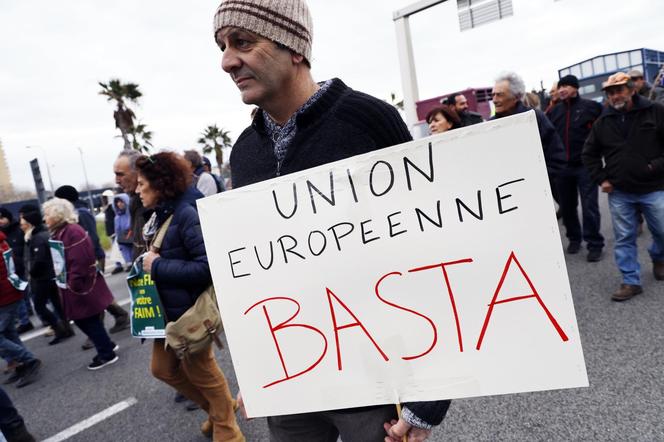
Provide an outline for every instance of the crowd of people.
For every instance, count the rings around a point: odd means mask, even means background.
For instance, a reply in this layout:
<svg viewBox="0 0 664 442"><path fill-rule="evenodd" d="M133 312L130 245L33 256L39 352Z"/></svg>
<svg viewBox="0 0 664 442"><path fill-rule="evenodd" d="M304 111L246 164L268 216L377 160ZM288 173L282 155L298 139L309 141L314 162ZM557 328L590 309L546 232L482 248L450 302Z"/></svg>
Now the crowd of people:
<svg viewBox="0 0 664 442"><path fill-rule="evenodd" d="M653 235L649 250L655 280L664 281L664 106L643 96L651 92L639 71L613 73L603 84L604 104L580 97L578 78L564 75L552 88L547 103L528 93L519 74L509 72L498 75L491 93L496 119L534 110L551 187L567 237L566 253L577 254L585 241L587 262L596 263L604 257L605 240L600 232L599 191L607 193L615 236L614 257L623 281L611 299L622 302L643 292L636 243L641 224L645 223ZM214 38L222 52L222 68L237 85L243 102L256 106L250 126L239 136L230 157L232 187L240 187L411 140L411 135L396 109L383 101L352 89L337 78L316 83L311 75L312 19L305 0L289 0L285 10L280 2L245 0L241 9L234 0L224 0L214 16ZM0 262L0 356L6 360L9 374L5 381L21 388L37 380L42 362L23 345L18 334L29 330L30 297L41 321L53 330L52 346L75 335L71 322L89 339L82 347L97 350L88 368L95 371L118 361L118 348L110 336L129 327L129 314L115 302L104 277L106 255L100 244L93 214L73 186L61 186L42 208L29 204L20 208L18 220L7 209L0 209L0 247L13 252L13 269ZM119 192L105 191L105 227L119 251L110 273L126 272L138 256L155 283L169 322L177 320L212 281L195 202L199 198L225 190L225 182L211 173L209 162L192 149L183 155L166 151L147 156L135 151L122 151L112 166ZM272 441L381 441L424 441L446 415L450 400L405 403L399 415L393 405L267 417ZM182 360L160 339L154 339L150 369L153 375L209 414L200 431L218 441L244 441L234 413L243 406L241 393L234 399L211 349ZM425 116L432 135L484 122L481 115L470 110L465 95L453 94ZM24 424L5 392L0 389L0 427L9 440L31 440ZM50 250L54 242L65 248L64 263L54 262ZM107 332L102 320L106 310L116 321ZM11 271L28 284L28 288L11 283ZM58 281L57 265L66 267L65 281ZM153 242L161 228L166 232L158 248ZM581 220L577 212L581 200Z"/></svg>

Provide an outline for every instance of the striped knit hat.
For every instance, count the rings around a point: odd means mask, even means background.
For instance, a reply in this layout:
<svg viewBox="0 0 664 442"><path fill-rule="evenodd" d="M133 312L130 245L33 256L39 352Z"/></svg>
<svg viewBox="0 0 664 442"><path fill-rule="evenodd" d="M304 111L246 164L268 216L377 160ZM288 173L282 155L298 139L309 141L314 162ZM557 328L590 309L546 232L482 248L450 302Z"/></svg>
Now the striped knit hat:
<svg viewBox="0 0 664 442"><path fill-rule="evenodd" d="M218 8L214 17L214 36L216 37L218 31L225 27L238 27L262 36L285 46L304 57L307 61L311 61L313 22L307 5L304 0L224 0Z"/></svg>

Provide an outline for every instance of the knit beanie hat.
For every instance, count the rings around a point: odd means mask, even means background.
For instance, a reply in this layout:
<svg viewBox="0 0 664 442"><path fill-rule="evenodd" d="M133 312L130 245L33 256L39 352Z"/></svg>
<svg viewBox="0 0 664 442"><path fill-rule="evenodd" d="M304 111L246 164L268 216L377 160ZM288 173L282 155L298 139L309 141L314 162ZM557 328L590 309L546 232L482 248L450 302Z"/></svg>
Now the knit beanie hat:
<svg viewBox="0 0 664 442"><path fill-rule="evenodd" d="M558 82L558 88L559 88L566 85L571 86L577 89L579 88L579 82L576 76L572 75L566 75L561 78Z"/></svg>
<svg viewBox="0 0 664 442"><path fill-rule="evenodd" d="M64 199L69 201L73 203L79 199L79 192L72 186L68 185L64 185L55 190L55 197Z"/></svg>
<svg viewBox="0 0 664 442"><path fill-rule="evenodd" d="M218 8L214 17L214 34L215 38L219 30L225 27L237 27L259 35L281 44L301 55L310 63L311 59L313 28L313 22L307 5L304 0L224 0Z"/></svg>
<svg viewBox="0 0 664 442"><path fill-rule="evenodd" d="M38 206L30 204L25 204L18 210L24 220L30 224L35 227L39 226L43 223L42 219L42 215Z"/></svg>

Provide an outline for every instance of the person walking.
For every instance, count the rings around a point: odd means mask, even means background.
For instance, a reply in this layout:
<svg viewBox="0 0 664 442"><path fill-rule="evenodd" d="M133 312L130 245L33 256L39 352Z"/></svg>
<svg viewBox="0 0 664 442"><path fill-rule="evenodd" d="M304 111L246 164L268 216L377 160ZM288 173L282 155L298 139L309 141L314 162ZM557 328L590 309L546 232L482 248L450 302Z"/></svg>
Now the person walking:
<svg viewBox="0 0 664 442"><path fill-rule="evenodd" d="M115 196L113 200L113 207L115 212L114 225L115 238L125 263L127 263L127 270L131 267L132 260L133 238L133 233L131 230L132 221L129 211L129 196L124 193Z"/></svg>
<svg viewBox="0 0 664 442"><path fill-rule="evenodd" d="M77 189L69 185L64 185L55 190L55 197L64 199L70 202L75 208L78 218L78 223L87 233L93 245L97 264L101 272L104 272L105 262L105 253L100 244L96 226L96 220L85 202L81 201ZM130 320L128 312L118 305L113 299L106 309L115 319L114 325L110 328L109 332L113 334L121 331L130 327ZM85 350L94 347L90 341L86 341L81 347Z"/></svg>
<svg viewBox="0 0 664 442"><path fill-rule="evenodd" d="M558 94L560 102L549 112L549 117L565 147L565 166L557 177L556 181L563 222L568 240L567 252L574 255L580 251L582 239L587 243L587 262L599 262L603 256L604 238L600 232L600 215L598 201L598 187L591 179L581 160L583 147L594 123L602 112L602 105L595 101L582 98L578 95L579 83L574 75L566 75L558 81ZM579 220L578 208L579 198L581 202L582 224Z"/></svg>
<svg viewBox="0 0 664 442"><path fill-rule="evenodd" d="M622 285L610 296L613 301L625 301L643 292L637 244L638 212L642 213L651 232L653 241L648 250L652 263L653 277L658 281L664 281L664 105L647 100L638 94L633 82L627 74L620 72L610 76L602 85L609 104L595 123L585 144L582 159L594 182L607 194L615 238L614 255L616 263L622 275Z"/></svg>
<svg viewBox="0 0 664 442"><path fill-rule="evenodd" d="M102 194L102 212L104 215L104 227L106 235L112 242L111 251L110 256L115 256L116 248L119 252L119 248L115 234L115 211L113 206L114 194L113 190L107 189ZM116 260L114 263L114 267L110 274L117 274L126 271L121 262ZM129 261L124 263L130 266L131 262Z"/></svg>
<svg viewBox="0 0 664 442"><path fill-rule="evenodd" d="M77 222L77 216L74 207L69 201L59 198L53 198L43 204L44 218L53 240L63 242L66 280L66 288L59 287L65 316L69 320L73 320L77 327L86 334L97 350L97 354L88 366L89 370L97 370L114 363L119 359L115 352L119 349L111 340L104 327L101 314L113 300L113 296L96 264L96 259L92 242L88 234Z"/></svg>
<svg viewBox="0 0 664 442"><path fill-rule="evenodd" d="M383 101L352 89L337 77L317 83L311 74L313 21L305 0L272 1L244 0L240 9L234 0L224 0L214 15L214 38L222 53L221 67L237 85L243 103L258 106L251 125L239 137L232 150L230 161L233 187L237 188L364 153L410 141L412 137L396 109ZM335 441L339 435L345 442L361 441L365 442L384 441L386 436L399 437L406 435L413 440L425 440L434 426L442 423L451 401L408 402L398 417L395 405L387 405L267 417L272 441Z"/></svg>
<svg viewBox="0 0 664 442"><path fill-rule="evenodd" d="M25 246L23 259L31 290L34 297L35 310L45 323L53 329L55 336L48 345L55 345L73 336L74 333L64 315L61 304L60 297L55 281L55 276L49 243L50 236L48 230L44 227L41 213L38 206L29 204L21 206L20 211L21 226L25 233ZM47 306L49 300L53 307L53 312Z"/></svg>
<svg viewBox="0 0 664 442"><path fill-rule="evenodd" d="M8 271L4 259L0 259L0 357L8 361L13 361L16 365L13 372L3 383L7 384L16 382L17 388L25 387L36 380L42 364L24 345L18 335L15 325L17 318L19 305L23 298L23 293L14 287L8 279ZM7 251L10 247L6 240L6 235L0 231L0 253Z"/></svg>
<svg viewBox="0 0 664 442"><path fill-rule="evenodd" d="M192 203L191 192L187 192L192 180L189 165L183 157L171 152L161 152L151 156L139 158L135 163L138 172L137 189L144 207L154 211L144 227L143 233L148 243L152 242L160 228L170 219L159 253L151 250L143 257L143 269L151 275L165 310L167 321L175 321L194 305L197 298L212 282L198 214ZM226 380L214 357L212 346L201 352L179 360L171 348L165 347L163 339L154 339L151 367L152 375L174 388L208 412L208 420L202 424L201 431L207 435L212 434L215 441L245 441L234 416L234 403Z"/></svg>

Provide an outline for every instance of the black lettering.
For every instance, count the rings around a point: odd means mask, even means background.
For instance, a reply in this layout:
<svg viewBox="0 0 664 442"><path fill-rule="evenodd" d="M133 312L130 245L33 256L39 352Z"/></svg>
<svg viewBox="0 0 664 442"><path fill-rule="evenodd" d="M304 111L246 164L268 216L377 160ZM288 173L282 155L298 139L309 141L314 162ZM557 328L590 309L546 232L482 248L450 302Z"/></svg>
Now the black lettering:
<svg viewBox="0 0 664 442"><path fill-rule="evenodd" d="M284 214L281 209L278 202L275 190L272 190L273 198L276 208L279 214L285 219L289 219L294 216L297 210L298 204L296 185L295 181L292 185L293 189L293 202L294 200L293 208L289 216Z"/></svg>
<svg viewBox="0 0 664 442"><path fill-rule="evenodd" d="M471 214L474 217L479 220L483 220L483 211L481 197L481 190L477 190L478 210L479 213L476 213L469 208L464 202L457 198L455 200L456 202L459 219L460 222L464 222L463 217L461 210L461 206L463 206L467 212Z"/></svg>
<svg viewBox="0 0 664 442"><path fill-rule="evenodd" d="M263 265L261 260L256 246L254 246L254 249L257 260L260 266L265 270L269 270L273 264L274 260L273 245L272 241L269 241L270 254L270 258L269 263L267 266Z"/></svg>
<svg viewBox="0 0 664 442"><path fill-rule="evenodd" d="M329 230L327 231L332 231L338 250L341 251L340 241L339 240L344 237L348 235L354 230L354 226L352 223L346 222L342 222L337 224L327 229ZM336 229L338 229L336 228L344 225L350 227L350 228L347 232L340 236L338 235Z"/></svg>
<svg viewBox="0 0 664 442"><path fill-rule="evenodd" d="M395 233L393 229L395 227L401 226L401 222L399 222L393 223L391 218L394 216L399 215L403 212L399 211L391 214L387 216L388 223L389 227L390 237L394 237L407 232L407 230L402 230Z"/></svg>
<svg viewBox="0 0 664 442"><path fill-rule="evenodd" d="M500 185L495 189L497 200L499 212L501 215L517 209L518 209L518 205L505 210L503 210L502 201L503 200L511 197L513 195L509 194L502 196L500 192L500 188L506 186L519 182L526 180L523 178L507 182Z"/></svg>
<svg viewBox="0 0 664 442"><path fill-rule="evenodd" d="M421 210L415 207L415 210L420 228L421 231L424 232L424 225L423 227L422 217L426 218L430 223L442 229L441 203L438 199L436 206L437 213L437 217L438 221L436 222Z"/></svg>
<svg viewBox="0 0 664 442"><path fill-rule="evenodd" d="M239 278L247 276L250 276L250 273L248 273L236 275L235 272L234 265L242 262L241 260L235 261L233 261L232 254L246 249L246 247L242 247L242 248L235 249L228 252L229 262L230 260L230 265L233 277L235 278Z"/></svg>
<svg viewBox="0 0 664 442"><path fill-rule="evenodd" d="M394 184L395 177L394 176L394 172L392 167L387 161L379 160L372 166L369 179L370 189L374 196L380 197L386 194L390 191ZM375 168L380 164L384 164L388 168L390 175L390 180L389 184L385 190L381 193L376 193L374 186L373 179Z"/></svg>
<svg viewBox="0 0 664 442"><path fill-rule="evenodd" d="M335 200L334 183L333 172L331 171L329 172L330 188L330 196L329 198L318 189L314 184L307 180L307 185L314 214L318 212L317 211L312 190L316 192L319 195L332 206L335 206Z"/></svg>
<svg viewBox="0 0 664 442"><path fill-rule="evenodd" d="M433 184L434 180L433 152L433 151L431 142L428 143L429 163L429 173L428 175L422 170L418 167L406 157L403 158L404 166L407 182L408 191L412 191L412 186L410 173L409 169L409 165L420 173L424 177Z"/></svg>
<svg viewBox="0 0 664 442"><path fill-rule="evenodd" d="M315 230L316 231L311 231L308 238L308 244L310 252L315 256L318 256L322 254L326 247L327 241L325 234L323 232ZM315 233L320 234L323 240L322 246L319 252L317 254L314 250L312 246L312 235Z"/></svg>
<svg viewBox="0 0 664 442"><path fill-rule="evenodd" d="M297 247L297 240L293 236L289 235L283 235L277 240L280 244L282 251L285 263L288 263L287 253L290 253L299 257L303 260L307 259L304 256L293 250ZM285 247L283 240L287 238L292 241L292 245L288 248Z"/></svg>
<svg viewBox="0 0 664 442"><path fill-rule="evenodd" d="M366 244L376 240L380 239L380 237L376 237L367 239L367 235L373 233L373 230L365 230L365 225L373 221L370 219L368 220L363 221L360 223L361 229L361 235L363 244Z"/></svg>
<svg viewBox="0 0 664 442"><path fill-rule="evenodd" d="M347 174L349 182L353 196L355 202L357 203L359 202L358 199L354 183L350 169L347 169Z"/></svg>

